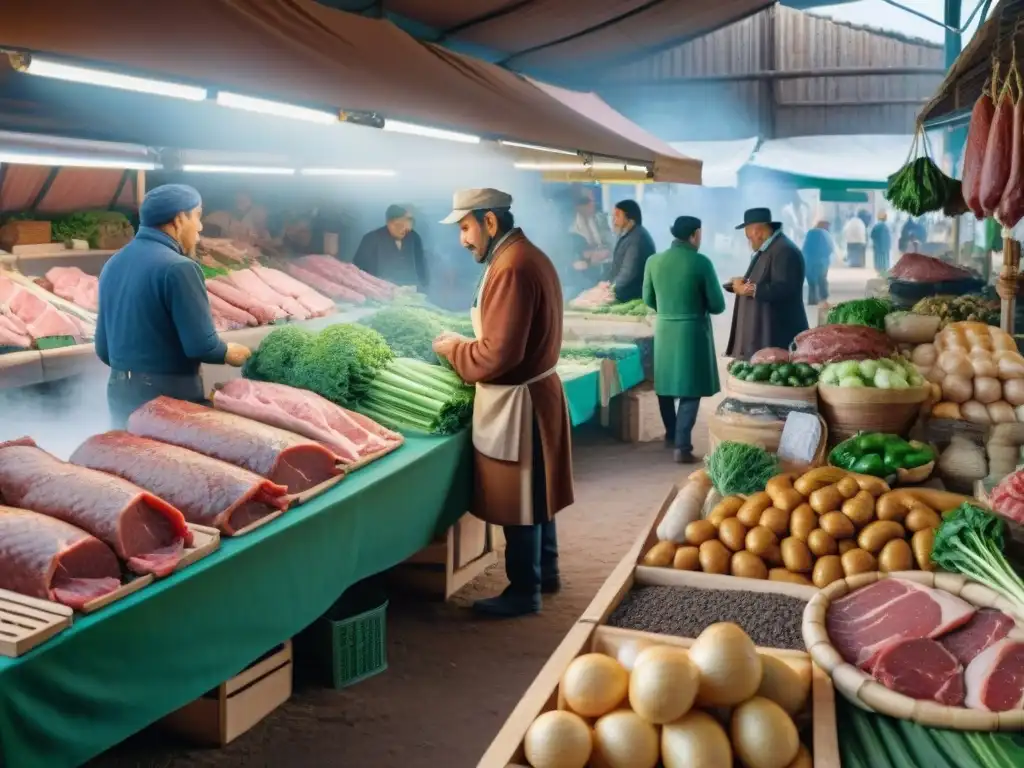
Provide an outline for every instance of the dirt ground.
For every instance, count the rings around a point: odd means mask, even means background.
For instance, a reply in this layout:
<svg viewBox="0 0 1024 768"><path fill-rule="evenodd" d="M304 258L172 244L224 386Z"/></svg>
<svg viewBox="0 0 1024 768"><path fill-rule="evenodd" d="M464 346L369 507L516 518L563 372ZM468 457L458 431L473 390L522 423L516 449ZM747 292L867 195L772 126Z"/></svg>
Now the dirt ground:
<svg viewBox="0 0 1024 768"><path fill-rule="evenodd" d="M541 615L506 621L478 619L466 608L474 599L496 593L506 584L500 564L443 605L392 592L388 616L388 671L342 692L298 681L292 700L235 742L222 750L194 750L154 727L144 731L89 763L90 768L371 768L473 768L549 656L663 500L673 482L694 469L675 465L661 442L623 445L596 427L573 432L577 504L558 516L563 593L546 599ZM868 270L837 270L832 279L833 302L863 295ZM696 453L706 452L705 415L715 404L706 400L694 435ZM731 307L715 321L716 342L721 349L728 337ZM816 324L816 310L808 307L810 323Z"/></svg>

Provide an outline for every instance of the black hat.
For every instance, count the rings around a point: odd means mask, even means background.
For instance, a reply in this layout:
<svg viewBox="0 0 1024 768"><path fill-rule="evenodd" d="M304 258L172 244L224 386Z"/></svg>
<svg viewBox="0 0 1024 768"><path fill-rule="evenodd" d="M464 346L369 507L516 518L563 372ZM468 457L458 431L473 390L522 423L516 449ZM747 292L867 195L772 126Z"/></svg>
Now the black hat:
<svg viewBox="0 0 1024 768"><path fill-rule="evenodd" d="M388 206L385 215L386 222L408 217L411 217L411 212L408 206L395 204L393 204Z"/></svg>
<svg viewBox="0 0 1024 768"><path fill-rule="evenodd" d="M770 208L753 208L744 211L744 220L742 224L736 226L737 230L753 224L768 224L774 229L780 229L781 223L773 220Z"/></svg>
<svg viewBox="0 0 1024 768"><path fill-rule="evenodd" d="M702 225L700 218L690 216L678 216L670 229L672 235L676 238L682 240L688 240Z"/></svg>

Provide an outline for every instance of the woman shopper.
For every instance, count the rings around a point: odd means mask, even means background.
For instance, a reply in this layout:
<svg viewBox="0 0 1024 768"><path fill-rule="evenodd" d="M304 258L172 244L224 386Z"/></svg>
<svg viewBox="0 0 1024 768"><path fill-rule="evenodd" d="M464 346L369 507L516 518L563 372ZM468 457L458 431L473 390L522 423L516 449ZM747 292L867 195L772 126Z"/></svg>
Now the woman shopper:
<svg viewBox="0 0 1024 768"><path fill-rule="evenodd" d="M710 316L725 312L724 295L711 261L698 251L701 241L701 220L690 216L678 217L670 230L675 240L668 250L651 256L646 265L643 286L643 301L657 312L654 345L655 390L666 431L666 443L673 445L675 462L683 464L695 463L701 459L693 454L692 431L697 419L701 398L715 395L720 388L713 332Z"/></svg>

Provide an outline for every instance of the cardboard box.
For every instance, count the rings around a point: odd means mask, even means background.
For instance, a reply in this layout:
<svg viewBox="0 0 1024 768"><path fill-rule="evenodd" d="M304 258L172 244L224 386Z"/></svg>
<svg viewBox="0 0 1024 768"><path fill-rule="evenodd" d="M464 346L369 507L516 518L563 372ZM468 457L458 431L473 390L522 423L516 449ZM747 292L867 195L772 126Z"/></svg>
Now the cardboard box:
<svg viewBox="0 0 1024 768"><path fill-rule="evenodd" d="M205 695L164 718L163 725L179 735L204 746L224 746L249 730L290 698L292 692L293 672L292 641L288 641Z"/></svg>
<svg viewBox="0 0 1024 768"><path fill-rule="evenodd" d="M609 426L613 435L625 442L648 442L665 439L665 431L659 410L657 397L650 383L646 382L612 399L610 405L610 421Z"/></svg>

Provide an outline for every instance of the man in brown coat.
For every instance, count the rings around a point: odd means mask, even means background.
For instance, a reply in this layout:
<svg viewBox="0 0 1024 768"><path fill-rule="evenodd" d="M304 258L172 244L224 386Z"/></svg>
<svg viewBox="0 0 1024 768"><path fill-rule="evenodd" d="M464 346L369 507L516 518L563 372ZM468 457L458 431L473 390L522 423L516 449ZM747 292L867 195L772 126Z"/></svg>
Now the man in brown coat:
<svg viewBox="0 0 1024 768"><path fill-rule="evenodd" d="M510 585L500 596L476 602L475 609L490 615L509 617L540 611L542 593L554 593L560 588L555 513L573 503L570 423L562 384L555 370L561 349L563 308L560 284L553 263L514 226L510 195L493 189L462 190L454 195L454 211L442 222L459 225L461 242L483 269L472 312L475 340L445 333L433 342L436 354L447 359L463 380L476 386L473 426L475 462L474 514L487 522L503 525L506 539L506 571Z"/></svg>

